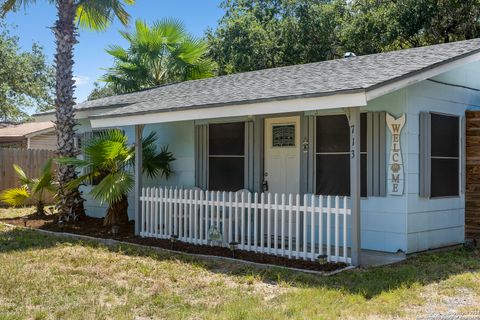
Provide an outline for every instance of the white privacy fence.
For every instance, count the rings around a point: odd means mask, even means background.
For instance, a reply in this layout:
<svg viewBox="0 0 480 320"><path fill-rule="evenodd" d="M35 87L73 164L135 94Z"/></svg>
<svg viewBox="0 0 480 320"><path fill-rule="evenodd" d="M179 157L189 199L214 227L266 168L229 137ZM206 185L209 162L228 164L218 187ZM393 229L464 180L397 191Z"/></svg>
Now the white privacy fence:
<svg viewBox="0 0 480 320"><path fill-rule="evenodd" d="M168 239L175 235L181 241L195 244L227 246L232 242L238 243L238 249L299 259L316 260L319 255L327 255L327 261L351 263L348 246L349 220L350 211L347 197L307 195L292 195L265 193L233 192L220 192L185 189L159 188L143 188L141 199L142 205L141 236Z"/></svg>

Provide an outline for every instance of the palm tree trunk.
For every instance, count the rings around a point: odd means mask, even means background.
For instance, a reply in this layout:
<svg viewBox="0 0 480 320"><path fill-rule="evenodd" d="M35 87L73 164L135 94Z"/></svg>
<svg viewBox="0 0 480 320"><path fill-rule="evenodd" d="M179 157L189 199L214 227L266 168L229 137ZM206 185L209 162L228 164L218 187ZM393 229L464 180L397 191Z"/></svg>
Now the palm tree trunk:
<svg viewBox="0 0 480 320"><path fill-rule="evenodd" d="M77 43L76 36L75 15L76 17L76 6L73 0L56 0L57 12L57 20L53 28L56 41L56 52L55 56L56 74L56 97L55 101L56 113L57 152L60 157L75 157L74 142L74 138L76 122L75 115L73 107L75 103L73 98L74 92L73 67L73 46ZM59 184L57 207L61 218L67 220L76 220L85 215L82 198L78 188L72 189L67 188L68 182L76 178L75 168L71 166L59 165L57 177Z"/></svg>
<svg viewBox="0 0 480 320"><path fill-rule="evenodd" d="M45 216L45 214L44 203L42 201L38 201L36 205L36 215L43 217Z"/></svg>
<svg viewBox="0 0 480 320"><path fill-rule="evenodd" d="M123 195L119 201L113 203L108 207L107 214L104 220L104 226L108 226L119 225L128 223L128 199L126 195Z"/></svg>

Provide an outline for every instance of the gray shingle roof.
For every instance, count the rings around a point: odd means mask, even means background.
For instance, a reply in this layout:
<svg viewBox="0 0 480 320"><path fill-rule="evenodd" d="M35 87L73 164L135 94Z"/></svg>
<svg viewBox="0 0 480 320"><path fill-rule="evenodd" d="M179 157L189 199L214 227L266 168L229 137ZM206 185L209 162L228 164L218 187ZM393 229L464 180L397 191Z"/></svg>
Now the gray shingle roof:
<svg viewBox="0 0 480 320"><path fill-rule="evenodd" d="M143 91L84 102L76 105L76 110L104 107L119 107L100 116L112 116L214 106L264 101L328 95L344 92L367 91L383 85L480 51L480 39L463 41L430 46L321 62L248 72L200 80L190 81L162 86Z"/></svg>

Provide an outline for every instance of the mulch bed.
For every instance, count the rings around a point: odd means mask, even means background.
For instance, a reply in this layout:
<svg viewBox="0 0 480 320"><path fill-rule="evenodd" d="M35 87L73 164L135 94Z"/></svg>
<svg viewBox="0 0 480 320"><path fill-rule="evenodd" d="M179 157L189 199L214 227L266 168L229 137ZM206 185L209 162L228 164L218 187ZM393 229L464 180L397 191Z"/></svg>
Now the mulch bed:
<svg viewBox="0 0 480 320"><path fill-rule="evenodd" d="M34 215L29 215L27 221L21 218L9 219L1 219L0 221L10 224L20 226L24 226L26 221L27 227L59 232L65 232L106 239L113 239L126 242L168 249L172 249L172 244L169 239L145 238L134 235L134 224L132 220L128 225L123 225L114 237L110 227L104 227L102 218L87 217L75 223L66 223L61 227L57 224L56 216L52 215L41 217ZM331 272L348 266L343 263L334 263L320 264L316 262L299 259L290 259L283 257L241 250L236 250L234 256L235 258L263 264L270 264L287 267L318 271ZM178 241L173 245L173 250L189 253L226 257L232 257L232 252L229 248L203 245L196 245Z"/></svg>

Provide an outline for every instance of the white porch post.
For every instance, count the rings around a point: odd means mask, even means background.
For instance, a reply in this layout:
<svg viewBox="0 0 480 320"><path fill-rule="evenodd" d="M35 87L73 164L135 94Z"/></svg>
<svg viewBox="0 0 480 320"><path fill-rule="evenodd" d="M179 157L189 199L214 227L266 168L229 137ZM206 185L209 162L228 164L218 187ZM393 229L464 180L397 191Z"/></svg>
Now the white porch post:
<svg viewBox="0 0 480 320"><path fill-rule="evenodd" d="M360 107L351 107L346 110L349 121L350 129L350 180L351 202L351 254L352 264L356 266L360 265L361 237L360 203L361 195L361 144L360 146L361 138L361 134Z"/></svg>
<svg viewBox="0 0 480 320"><path fill-rule="evenodd" d="M141 203L140 199L142 191L142 166L143 168L142 159L142 137L144 125L135 125L135 212L135 235L139 235L141 230L141 226L143 222L141 220Z"/></svg>

